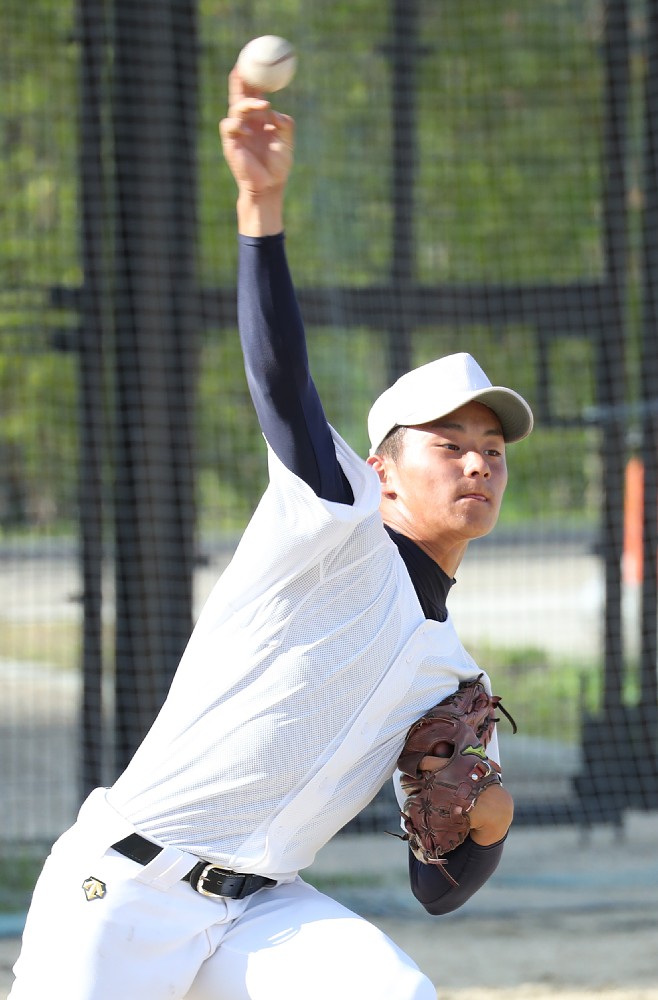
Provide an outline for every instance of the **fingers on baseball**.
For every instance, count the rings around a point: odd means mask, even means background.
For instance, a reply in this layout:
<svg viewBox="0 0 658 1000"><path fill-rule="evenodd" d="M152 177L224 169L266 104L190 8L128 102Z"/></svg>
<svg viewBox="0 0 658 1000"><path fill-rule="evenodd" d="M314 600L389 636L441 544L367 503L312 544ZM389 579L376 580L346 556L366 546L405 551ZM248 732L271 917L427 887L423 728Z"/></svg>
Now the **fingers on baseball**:
<svg viewBox="0 0 658 1000"><path fill-rule="evenodd" d="M269 102L253 99L245 99L229 107L227 117L220 122L220 134L225 137L236 137L251 134L253 125L269 111Z"/></svg>
<svg viewBox="0 0 658 1000"><path fill-rule="evenodd" d="M254 87L250 86L243 81L237 69L235 67L229 76L229 87L228 104L230 116L240 117L255 111L261 111L272 108L270 102L263 96L263 92ZM292 129L293 121L289 116L272 111L273 122L276 127Z"/></svg>
<svg viewBox="0 0 658 1000"><path fill-rule="evenodd" d="M291 117L274 111L269 101L264 98L259 90L245 83L236 67L229 73L228 116L220 122L219 132L223 141L233 140L252 135L257 125L264 132L270 133L282 147L289 148L293 147L294 122Z"/></svg>
<svg viewBox="0 0 658 1000"><path fill-rule="evenodd" d="M262 91L255 87L248 85L242 78L236 65L229 74L228 83L229 106L232 106L243 98L248 97L254 98L262 95Z"/></svg>

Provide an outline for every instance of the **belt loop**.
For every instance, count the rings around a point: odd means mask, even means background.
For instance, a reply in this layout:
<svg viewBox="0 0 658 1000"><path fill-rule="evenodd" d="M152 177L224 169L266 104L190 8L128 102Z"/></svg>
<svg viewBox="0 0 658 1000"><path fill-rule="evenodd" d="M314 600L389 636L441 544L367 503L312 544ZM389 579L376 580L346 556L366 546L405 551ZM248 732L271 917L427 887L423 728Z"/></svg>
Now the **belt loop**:
<svg viewBox="0 0 658 1000"><path fill-rule="evenodd" d="M165 890L170 888L185 877L197 862L197 858L174 847L169 846L164 848L155 858L138 870L134 877L136 881Z"/></svg>

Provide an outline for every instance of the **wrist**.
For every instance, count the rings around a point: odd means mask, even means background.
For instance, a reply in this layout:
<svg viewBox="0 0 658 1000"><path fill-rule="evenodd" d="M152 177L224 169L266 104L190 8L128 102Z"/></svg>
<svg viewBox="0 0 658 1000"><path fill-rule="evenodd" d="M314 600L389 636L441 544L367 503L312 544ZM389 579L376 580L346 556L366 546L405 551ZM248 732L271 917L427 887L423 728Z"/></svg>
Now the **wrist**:
<svg viewBox="0 0 658 1000"><path fill-rule="evenodd" d="M505 837L513 821L514 807L512 796L502 785L493 785L485 789L478 798L470 814L470 835L472 840L481 846L491 846Z"/></svg>
<svg viewBox="0 0 658 1000"><path fill-rule="evenodd" d="M248 191L240 191L237 203L237 210L238 230L241 235L250 236L267 236L276 235L283 231L283 188L261 194Z"/></svg>
<svg viewBox="0 0 658 1000"><path fill-rule="evenodd" d="M499 843L505 839L509 831L511 823L501 822L503 823L493 824L476 829L470 829L469 834L472 841L479 846L484 847L492 846Z"/></svg>

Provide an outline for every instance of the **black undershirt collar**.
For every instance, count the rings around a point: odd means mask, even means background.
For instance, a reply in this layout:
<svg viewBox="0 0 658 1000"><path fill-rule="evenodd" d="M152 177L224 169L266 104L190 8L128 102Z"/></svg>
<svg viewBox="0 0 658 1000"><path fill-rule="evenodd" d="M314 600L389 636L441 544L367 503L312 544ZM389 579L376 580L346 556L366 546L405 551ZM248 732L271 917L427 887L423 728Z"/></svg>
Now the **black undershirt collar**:
<svg viewBox="0 0 658 1000"><path fill-rule="evenodd" d="M444 622L447 618L446 602L448 594L455 580L447 575L438 564L413 541L385 524L386 531L396 545L408 571L424 614L429 619Z"/></svg>

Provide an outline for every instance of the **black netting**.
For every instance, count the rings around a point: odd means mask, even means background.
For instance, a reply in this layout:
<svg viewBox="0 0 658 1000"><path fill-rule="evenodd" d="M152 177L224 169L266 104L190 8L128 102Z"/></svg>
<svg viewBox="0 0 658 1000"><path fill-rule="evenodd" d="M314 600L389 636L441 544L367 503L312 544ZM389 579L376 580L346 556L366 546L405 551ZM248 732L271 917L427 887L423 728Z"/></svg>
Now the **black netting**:
<svg viewBox="0 0 658 1000"><path fill-rule="evenodd" d="M22 897L15 850L48 843L72 820L84 791L113 777L135 748L161 702L198 609L232 550L265 484L264 448L245 384L235 324L235 190L218 145L216 126L225 109L225 78L246 39L271 31L290 37L299 50L299 75L275 103L298 121L296 164L288 195L287 247L308 331L312 367L330 419L356 449L366 454L365 414L372 399L402 370L457 349L473 352L494 382L517 386L532 403L538 423L532 437L509 450L510 486L498 529L469 551L450 605L463 640L490 673L520 725L520 735L501 740L518 823L622 821L625 809L655 809L658 803L656 654L658 345L658 4L640 0L597 2L363 0L322 4L175 0L3 0L0 10L2 234L0 238L0 567L3 585L0 637L0 721L2 848L9 858L0 889L12 907ZM351 828L391 827L393 806L384 794Z"/></svg>

